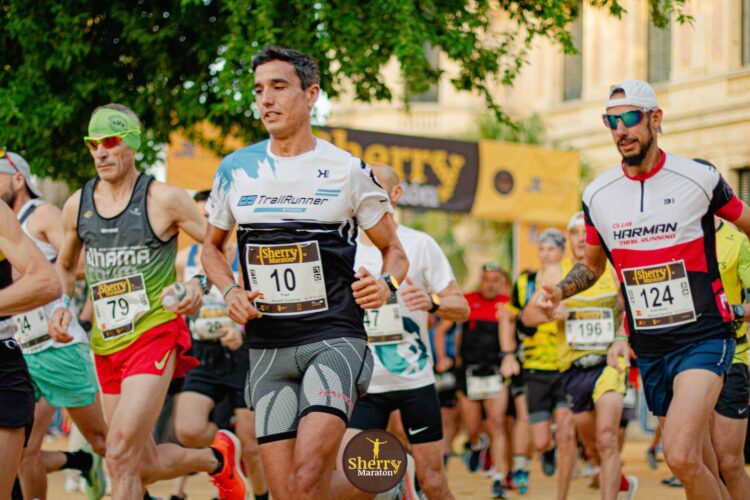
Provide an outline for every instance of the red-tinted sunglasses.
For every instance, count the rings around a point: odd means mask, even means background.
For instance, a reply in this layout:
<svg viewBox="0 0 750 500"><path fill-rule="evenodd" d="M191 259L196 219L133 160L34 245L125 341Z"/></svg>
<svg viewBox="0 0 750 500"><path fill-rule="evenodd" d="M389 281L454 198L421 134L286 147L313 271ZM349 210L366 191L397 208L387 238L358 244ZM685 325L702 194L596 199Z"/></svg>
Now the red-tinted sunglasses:
<svg viewBox="0 0 750 500"><path fill-rule="evenodd" d="M115 147L121 143L124 136L133 133L141 133L137 130L127 130L119 133L101 137L90 137L88 136L84 137L84 141L90 150L96 150L101 143L107 150Z"/></svg>
<svg viewBox="0 0 750 500"><path fill-rule="evenodd" d="M7 148L3 147L4 148L0 148L0 159L6 159L8 162L13 168L17 173L21 173L17 167L12 160L7 151Z"/></svg>

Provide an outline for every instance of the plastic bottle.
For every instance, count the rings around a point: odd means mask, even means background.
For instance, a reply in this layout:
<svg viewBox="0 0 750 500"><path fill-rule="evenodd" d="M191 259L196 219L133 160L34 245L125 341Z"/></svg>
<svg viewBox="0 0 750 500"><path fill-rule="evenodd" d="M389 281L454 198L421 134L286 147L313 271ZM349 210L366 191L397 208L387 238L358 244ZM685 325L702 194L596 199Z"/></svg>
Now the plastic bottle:
<svg viewBox="0 0 750 500"><path fill-rule="evenodd" d="M178 304L184 299L187 293L186 287L180 282L173 283L172 289L162 298L162 303L165 309L174 312L177 308Z"/></svg>

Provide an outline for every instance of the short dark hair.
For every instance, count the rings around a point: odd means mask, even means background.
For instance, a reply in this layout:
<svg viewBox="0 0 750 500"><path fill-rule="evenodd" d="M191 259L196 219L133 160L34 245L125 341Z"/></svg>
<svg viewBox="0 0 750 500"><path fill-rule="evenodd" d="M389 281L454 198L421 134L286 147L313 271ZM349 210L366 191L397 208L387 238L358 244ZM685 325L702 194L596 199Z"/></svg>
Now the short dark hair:
<svg viewBox="0 0 750 500"><path fill-rule="evenodd" d="M315 60L311 57L297 50L268 45L259 51L254 57L252 61L252 66L253 72L259 66L275 60L279 60L291 63L294 67L297 74L301 81L302 89L306 89L315 84L320 84L320 74L318 66Z"/></svg>
<svg viewBox="0 0 750 500"><path fill-rule="evenodd" d="M208 200L210 196L211 190L201 190L203 191L199 191L194 194L193 198L196 203L206 201Z"/></svg>

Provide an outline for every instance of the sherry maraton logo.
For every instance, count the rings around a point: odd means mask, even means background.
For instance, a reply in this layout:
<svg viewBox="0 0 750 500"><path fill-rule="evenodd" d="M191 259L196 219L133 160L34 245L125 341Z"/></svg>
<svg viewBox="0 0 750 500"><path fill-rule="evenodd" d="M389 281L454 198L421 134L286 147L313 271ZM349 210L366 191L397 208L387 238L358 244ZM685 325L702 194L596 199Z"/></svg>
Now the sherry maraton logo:
<svg viewBox="0 0 750 500"><path fill-rule="evenodd" d="M343 469L348 480L357 488L368 493L381 493L389 490L398 484L405 475L407 462L406 452L400 441L393 435L386 431L373 429L360 432L346 446L343 456Z"/></svg>

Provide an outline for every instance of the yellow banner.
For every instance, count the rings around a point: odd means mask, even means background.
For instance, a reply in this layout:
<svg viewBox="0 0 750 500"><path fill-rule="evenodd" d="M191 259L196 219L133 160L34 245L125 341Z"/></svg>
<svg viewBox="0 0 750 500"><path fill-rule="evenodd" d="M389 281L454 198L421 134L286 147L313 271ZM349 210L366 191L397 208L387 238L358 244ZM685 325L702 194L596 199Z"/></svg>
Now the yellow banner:
<svg viewBox="0 0 750 500"><path fill-rule="evenodd" d="M579 160L577 152L546 149L534 146L486 141L479 141L480 166L475 200L471 212L475 217L507 221L518 221L545 226L564 226L572 214L580 209L579 178Z"/></svg>

